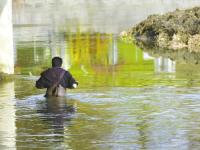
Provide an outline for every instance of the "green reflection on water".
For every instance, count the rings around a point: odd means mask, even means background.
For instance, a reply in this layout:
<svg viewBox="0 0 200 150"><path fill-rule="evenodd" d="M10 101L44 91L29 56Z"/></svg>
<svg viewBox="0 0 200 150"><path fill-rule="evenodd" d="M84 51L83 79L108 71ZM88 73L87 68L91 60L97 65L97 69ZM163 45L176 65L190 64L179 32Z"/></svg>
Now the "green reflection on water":
<svg viewBox="0 0 200 150"><path fill-rule="evenodd" d="M29 46L29 44L25 47L18 47L17 50L17 60L15 66L15 73L18 74L37 74L43 70L41 69L47 68L51 63L51 58L50 54L49 49L48 49L44 47L31 47L31 43Z"/></svg>
<svg viewBox="0 0 200 150"><path fill-rule="evenodd" d="M34 80L26 76L20 77L15 80L13 85L9 85L8 88L3 87L7 84L3 82L0 86L4 94L0 93L0 100L7 99L16 102L16 105L4 104L0 105L0 111L5 107L13 110L12 121L9 122L13 124L12 130L14 132L8 134L13 138L18 149L46 149L128 149L133 147L137 149L150 149L166 147L173 148L178 148L177 144L186 143L188 140L193 141L198 141L198 122L194 122L199 119L197 110L199 105L198 94L199 89L194 87L199 85L199 72L194 70L199 66L185 66L177 65L178 72L174 73L160 73L158 74L154 72L154 61L151 59L145 59L142 51L133 45L126 44L118 40L112 35L92 35L86 34L72 35L72 34L64 40L66 46L60 45L47 48L36 48L35 57L33 52L29 54L25 49L21 50L28 56L25 57L19 53L16 65L19 73L38 75L44 68L49 66L51 57L55 52L67 60L64 65L64 67L70 66L70 70L80 83L80 87L73 91L69 91L67 98L51 102L47 100L41 95L37 95L45 92L34 89ZM34 73L34 68L38 69ZM8 96L12 93L13 97ZM29 51L35 51L30 48ZM198 118L194 120L190 118ZM2 133L4 141L4 134ZM58 47L61 47L60 51Z"/></svg>
<svg viewBox="0 0 200 150"><path fill-rule="evenodd" d="M41 71L51 66L51 57L57 55L62 57L64 62L63 67L69 70L77 79L81 84L79 85L96 86L109 86L117 85L115 86L132 85L139 83L134 83L135 79L140 78L141 74L152 74L154 71L154 60L145 60L143 56L143 52L138 48L131 44L124 43L118 39L115 35L111 34L102 34L98 33L94 34L84 33L77 32L77 34L70 33L65 35L60 34L54 37L62 40L54 40L58 42L50 42L51 44L42 47L39 42L35 41L34 40L31 48L31 44L27 46L19 46L17 50L17 55L15 69L15 73L20 74L39 75ZM146 81L140 81L145 83Z"/></svg>
<svg viewBox="0 0 200 150"><path fill-rule="evenodd" d="M175 144L183 142L187 142L187 135L191 141L197 141L198 137L192 132L196 131L193 127L199 126L193 121L191 116L198 118L195 111L198 106L198 89L193 88L200 85L199 78L198 66L176 64L176 72L172 73L155 73L155 59L146 59L143 52L138 48L131 44L124 43L112 34L93 34L76 32L78 34L62 34L54 35L53 41L48 41L46 45L36 41L27 46L27 43L18 47L15 72L20 74L27 75L38 75L41 71L50 66L51 61L51 57L57 55L62 57L64 61L63 67L68 68L80 84L79 88L73 91L69 91L68 96L64 101L60 100L50 102L37 94L44 93L44 90L37 90L34 86L34 82L31 77L23 76L24 79L19 78L15 80L15 86L13 90L15 93L15 99L21 103L16 106L15 120L16 132L16 146L23 149L36 147L40 148L81 149L126 149L132 147L140 149L154 149L154 146L160 148L163 146L174 148L171 143ZM181 134L187 129L192 130L185 135ZM173 141L175 135L178 135L177 142ZM69 111L76 109L74 112ZM0 94L0 98L4 97ZM74 97L71 100L70 96ZM191 127L190 124L194 123ZM34 102L38 100L36 104Z"/></svg>

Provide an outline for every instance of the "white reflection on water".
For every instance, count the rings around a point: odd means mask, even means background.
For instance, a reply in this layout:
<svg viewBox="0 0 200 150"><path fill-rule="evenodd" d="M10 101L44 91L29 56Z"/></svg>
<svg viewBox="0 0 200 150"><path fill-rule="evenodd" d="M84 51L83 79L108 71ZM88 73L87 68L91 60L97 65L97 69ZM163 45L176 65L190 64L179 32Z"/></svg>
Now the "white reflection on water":
<svg viewBox="0 0 200 150"><path fill-rule="evenodd" d="M154 61L155 65L155 72L158 73L163 72L174 73L176 70L176 63L168 58L158 57L157 59L156 57Z"/></svg>
<svg viewBox="0 0 200 150"><path fill-rule="evenodd" d="M108 54L109 59L109 63L110 65L114 65L118 64L118 52L117 41L117 37L115 36L114 35L110 41L110 46Z"/></svg>
<svg viewBox="0 0 200 150"><path fill-rule="evenodd" d="M14 82L11 82L7 83L1 83L0 90L1 91L0 94L0 149L16 149L15 144L16 133L15 132L16 128L15 123L15 114L16 110L15 109L15 95L14 86Z"/></svg>

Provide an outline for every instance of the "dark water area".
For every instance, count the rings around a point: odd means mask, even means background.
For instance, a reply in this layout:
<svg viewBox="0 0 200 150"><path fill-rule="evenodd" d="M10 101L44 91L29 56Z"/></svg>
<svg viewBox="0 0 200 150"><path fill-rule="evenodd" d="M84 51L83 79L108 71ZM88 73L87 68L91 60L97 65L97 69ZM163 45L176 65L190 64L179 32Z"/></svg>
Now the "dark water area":
<svg viewBox="0 0 200 150"><path fill-rule="evenodd" d="M199 112L200 100L200 73L199 65L195 63L197 61L184 61L187 59L181 59L182 54L160 54L140 48L132 44L123 42L119 39L118 34L121 30L129 27L132 22L136 23L147 15L157 11L161 13L177 8L181 8L198 5L199 1L183 1L177 2L171 1L165 2L160 0L154 7L154 1L143 2L148 11L142 7L142 4L136 1L128 2L124 4L121 9L115 5L109 5L103 1L99 1L103 7L99 7L99 4L91 2L84 9L89 11L80 13L78 2L70 3L68 7L63 1L63 5L58 5L48 2L45 8L40 0L35 4L18 2L18 5L14 4L14 33L15 55L15 79L12 81L0 81L0 149L17 149L21 150L32 149L56 149L63 150L67 149L78 150L95 150L110 149L117 150L150 149L154 150L167 149L179 149L184 150L200 148L199 140L200 122ZM63 58L63 68L68 69L79 82L79 88L67 91L66 97L62 98L51 98L47 99L43 97L45 90L39 90L34 87L41 71L51 66L51 58L54 56L59 56ZM128 23L124 19L132 8L134 2L135 11L142 12L140 17L135 18ZM106 24L103 18L110 15L114 14L118 8L118 12L119 20L115 18ZM46 13L36 11L37 9L46 12L52 11L54 18L45 17ZM74 12L62 13L70 7L76 11ZM156 6L158 5L163 7L155 11ZM188 58L197 58L187 53ZM97 8L98 13L94 14ZM129 7L126 11L124 7ZM30 15L35 11L35 15ZM122 22L118 26L117 22ZM120 0L118 5L122 4ZM80 3L84 6L84 2Z"/></svg>

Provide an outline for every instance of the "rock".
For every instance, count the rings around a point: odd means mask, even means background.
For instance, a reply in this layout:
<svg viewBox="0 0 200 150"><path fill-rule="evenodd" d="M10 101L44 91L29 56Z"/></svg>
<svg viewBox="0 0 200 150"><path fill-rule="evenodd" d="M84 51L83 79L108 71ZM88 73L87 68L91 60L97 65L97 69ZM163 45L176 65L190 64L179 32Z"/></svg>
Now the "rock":
<svg viewBox="0 0 200 150"><path fill-rule="evenodd" d="M181 34L177 33L179 34L174 34L171 41L170 42L169 46L165 48L173 49L174 50L183 49L188 47L186 43L188 42L188 38L183 35L185 34Z"/></svg>
<svg viewBox="0 0 200 150"><path fill-rule="evenodd" d="M163 15L152 15L148 17L148 18L132 28L131 31L127 32L127 34L123 34L124 36L131 37L137 45L141 46L142 44L147 46L150 42L151 44L151 48L152 46L158 49L165 49L178 50L187 49L192 52L200 52L200 7L195 7L195 8L184 10L175 10L177 11L167 13Z"/></svg>
<svg viewBox="0 0 200 150"><path fill-rule="evenodd" d="M188 48L190 52L200 52L200 34L197 34L195 35L190 38L189 39L188 44Z"/></svg>
<svg viewBox="0 0 200 150"><path fill-rule="evenodd" d="M132 43L134 40L132 36L129 35L131 35L130 31L122 31L119 36L120 36L120 38L124 41L128 43Z"/></svg>
<svg viewBox="0 0 200 150"><path fill-rule="evenodd" d="M161 47L165 48L169 47L170 43L170 38L168 34L164 32L162 34L161 32L158 36L157 41L159 47L163 46Z"/></svg>
<svg viewBox="0 0 200 150"><path fill-rule="evenodd" d="M124 31L123 30L120 34L120 38L121 36L122 38L128 36L128 32Z"/></svg>

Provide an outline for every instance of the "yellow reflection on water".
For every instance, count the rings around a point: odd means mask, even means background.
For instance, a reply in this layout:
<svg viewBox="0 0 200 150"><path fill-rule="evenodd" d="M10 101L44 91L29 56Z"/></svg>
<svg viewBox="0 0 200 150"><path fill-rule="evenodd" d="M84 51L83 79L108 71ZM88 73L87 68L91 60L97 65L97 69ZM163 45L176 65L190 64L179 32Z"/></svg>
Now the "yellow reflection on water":
<svg viewBox="0 0 200 150"><path fill-rule="evenodd" d="M76 34L70 33L66 33L65 35L61 34L56 36L52 39L51 44L47 47L42 47L42 45L37 44L37 47L31 47L31 44L27 47L18 47L18 53L17 59L16 70L21 68L21 73L25 73L27 71L23 71L23 68L38 66L41 68L45 66L48 66L52 56L61 56L64 61L63 68L69 68L76 70L74 71L82 70L84 73L83 69L88 70L87 72L91 72L95 71L95 68L99 66L108 67L115 65L132 65L132 67L136 67L138 65L145 65L147 64L153 66L153 60L145 60L143 53L140 49L135 46L131 44L124 43L118 39L116 35L111 34L107 34L93 33L94 34L86 33L80 33L79 30ZM37 62L34 58L33 54L37 56ZM54 38L60 38L58 40ZM43 61L47 59L49 61ZM22 51L24 51L22 56ZM39 74L35 72L34 74ZM41 53L43 50L43 54ZM50 49L47 48L50 47Z"/></svg>

